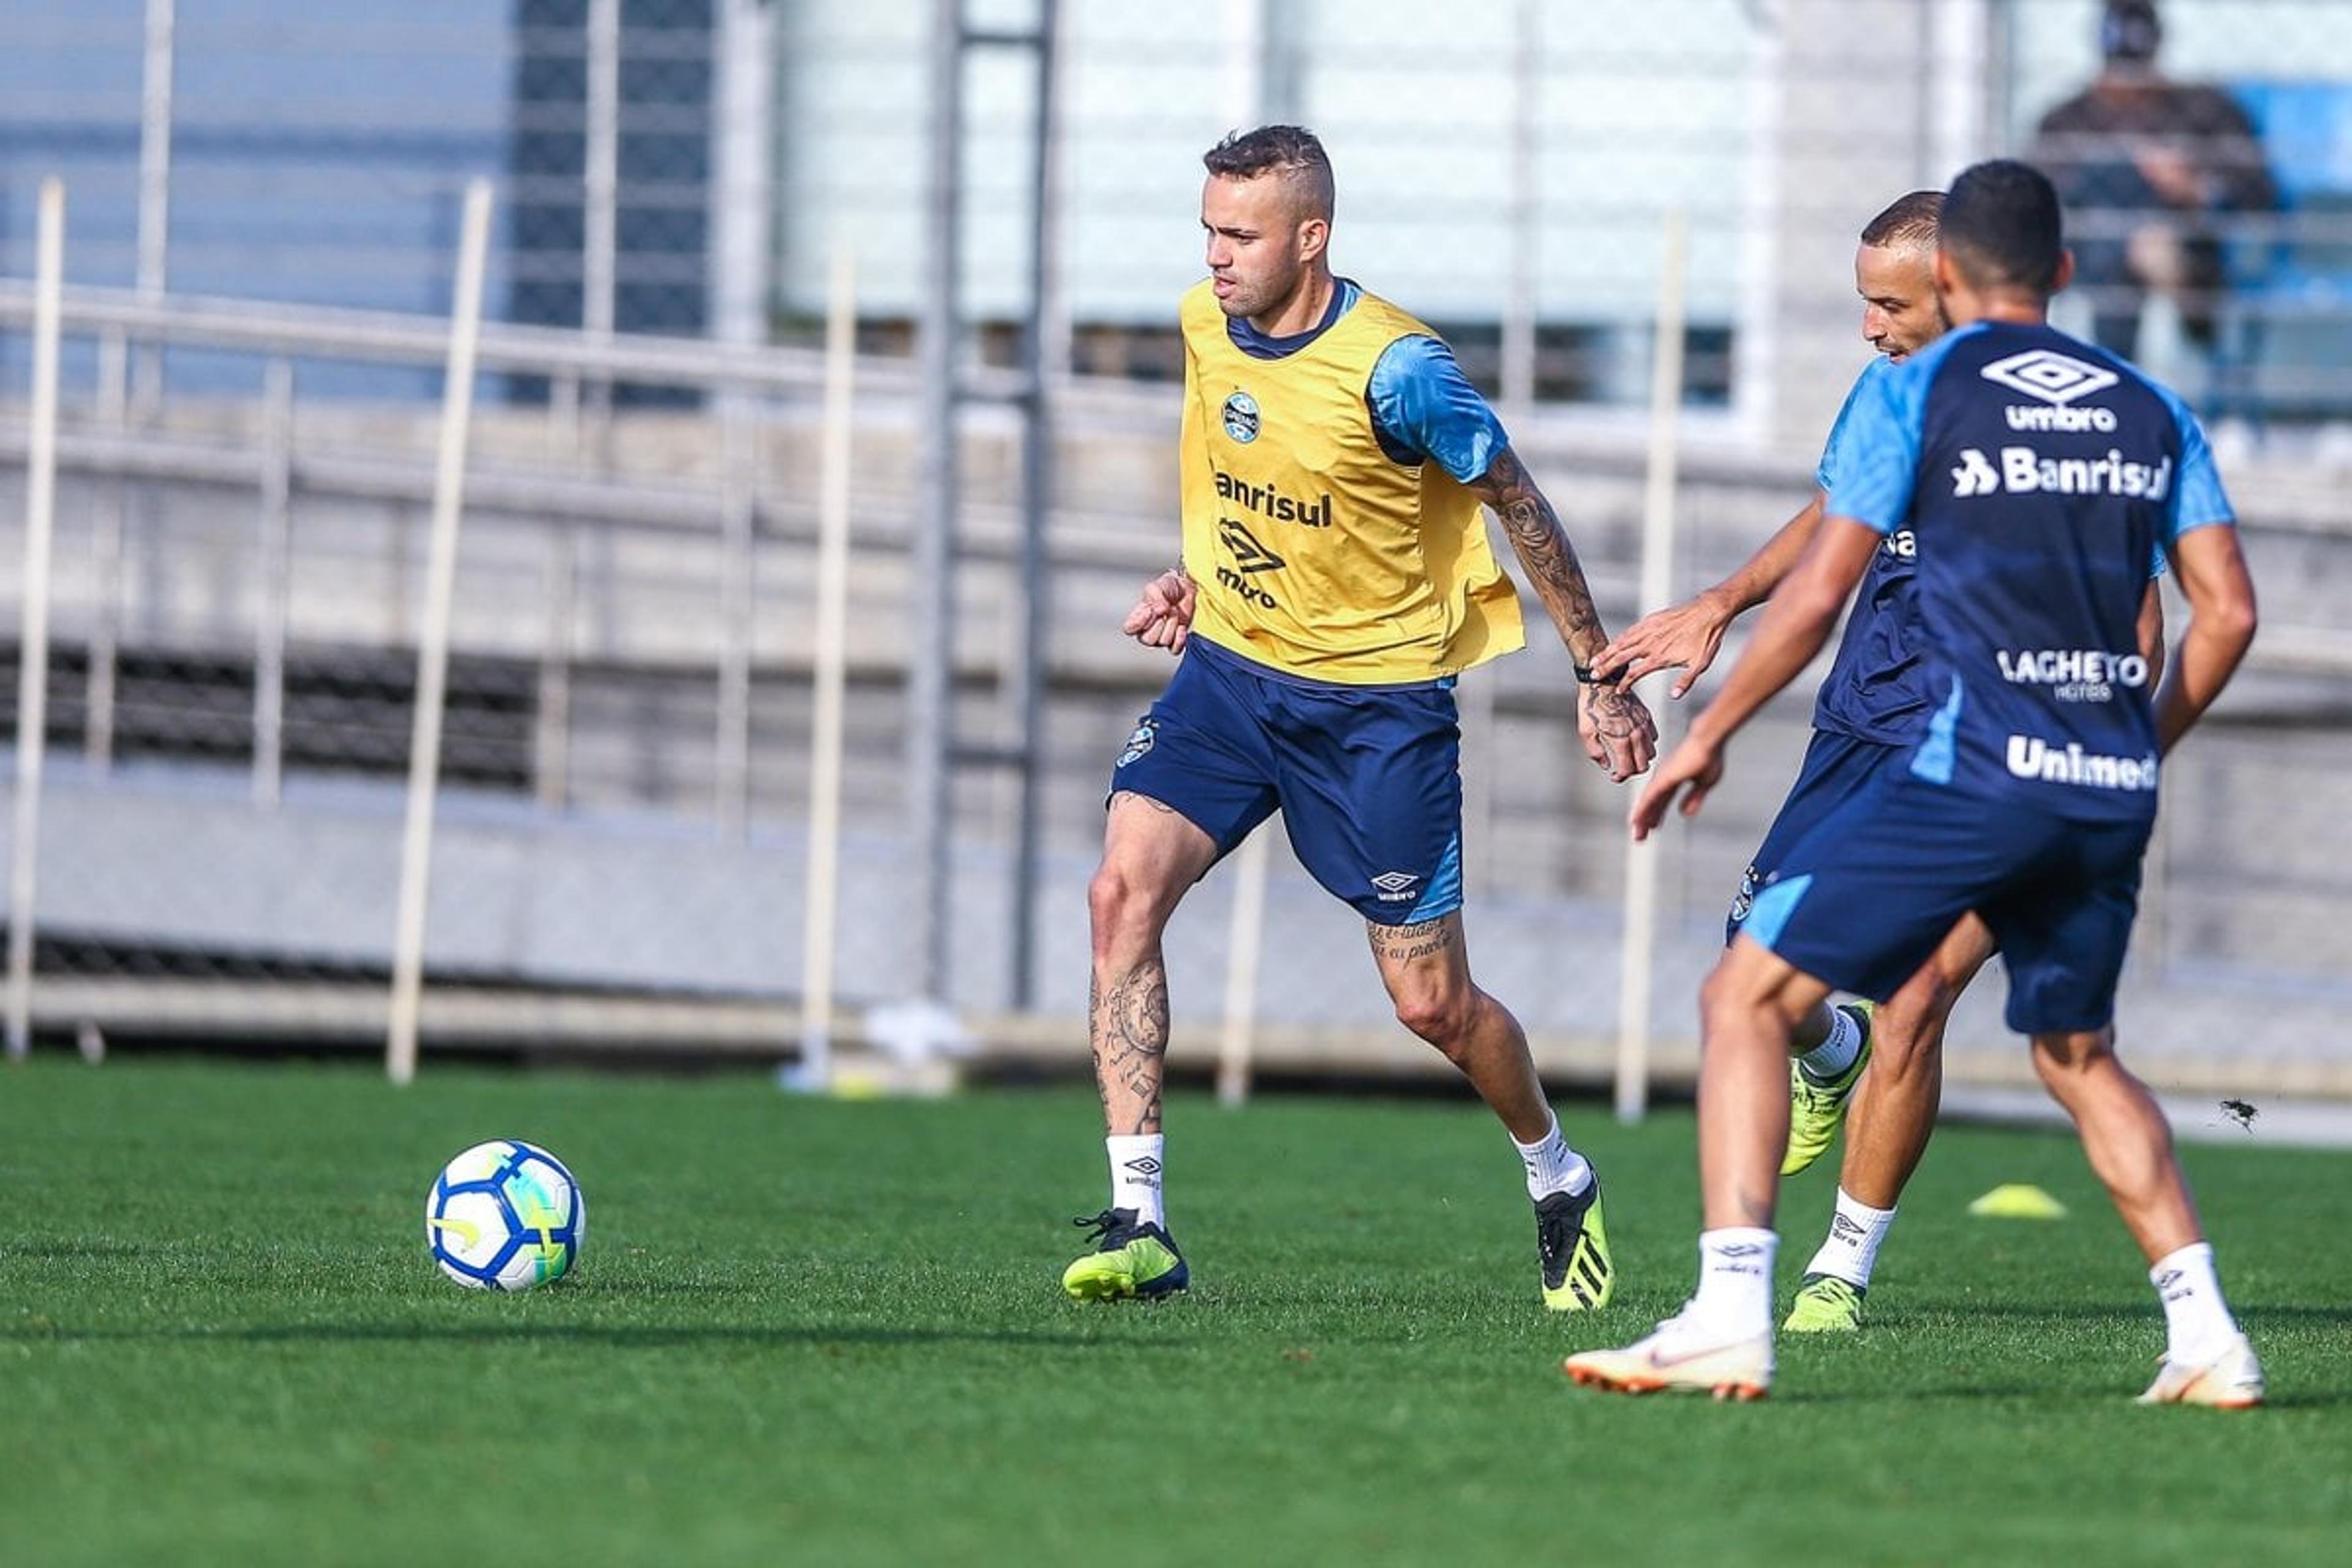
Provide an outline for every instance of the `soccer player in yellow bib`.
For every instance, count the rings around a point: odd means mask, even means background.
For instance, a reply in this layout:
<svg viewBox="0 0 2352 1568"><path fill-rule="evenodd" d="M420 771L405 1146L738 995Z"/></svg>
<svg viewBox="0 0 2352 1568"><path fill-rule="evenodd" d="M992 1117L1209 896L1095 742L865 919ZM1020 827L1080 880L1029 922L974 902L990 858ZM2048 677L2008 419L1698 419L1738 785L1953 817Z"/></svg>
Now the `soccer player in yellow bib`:
<svg viewBox="0 0 2352 1568"><path fill-rule="evenodd" d="M1163 1209L1162 1080L1171 1006L1160 936L1185 891L1277 808L1299 858L1319 883L1366 918L1373 958L1401 1022L1454 1062L1500 1119L1518 1149L1536 1210L1544 1300L1559 1310L1605 1305L1614 1282L1593 1168L1562 1139L1517 1019L1472 980L1462 928L1460 744L1452 684L1461 671L1524 645L1517 597L1488 547L1481 506L1492 508L1576 665L1579 730L1591 757L1620 782L1646 769L1655 754L1655 724L1637 697L1586 679L1608 638L1567 535L1488 407L1429 328L1329 269L1334 179L1324 148L1304 129L1276 125L1228 137L1207 153L1202 215L1210 276L1181 300L1186 380L1181 445L1182 567L1148 586L1125 629L1183 657L1168 688L1128 739L1112 772L1103 858L1088 889L1093 938L1090 1037L1106 1122L1111 1202L1090 1220L1096 1247L1068 1266L1062 1283L1079 1300L1165 1297L1190 1283Z"/></svg>

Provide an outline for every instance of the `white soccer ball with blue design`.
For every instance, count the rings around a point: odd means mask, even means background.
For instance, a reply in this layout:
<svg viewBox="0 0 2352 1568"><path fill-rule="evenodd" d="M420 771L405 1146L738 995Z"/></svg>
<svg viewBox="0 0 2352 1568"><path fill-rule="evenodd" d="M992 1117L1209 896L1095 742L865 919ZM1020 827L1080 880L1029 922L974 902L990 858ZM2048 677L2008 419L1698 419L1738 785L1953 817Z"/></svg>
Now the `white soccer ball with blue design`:
<svg viewBox="0 0 2352 1568"><path fill-rule="evenodd" d="M516 1140L496 1140L467 1149L444 1166L428 1196L425 1230L432 1256L444 1273L462 1287L505 1291L523 1290L562 1278L575 1264L586 1233L584 1198L569 1170L544 1149Z"/></svg>

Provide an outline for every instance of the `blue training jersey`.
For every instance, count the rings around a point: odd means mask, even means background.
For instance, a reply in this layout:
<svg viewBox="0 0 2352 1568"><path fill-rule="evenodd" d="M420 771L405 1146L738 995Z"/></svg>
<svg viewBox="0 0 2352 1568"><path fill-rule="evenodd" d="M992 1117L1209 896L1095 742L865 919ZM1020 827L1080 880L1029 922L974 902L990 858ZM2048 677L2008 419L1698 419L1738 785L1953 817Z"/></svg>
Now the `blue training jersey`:
<svg viewBox="0 0 2352 1568"><path fill-rule="evenodd" d="M2083 820L2141 819L2154 814L2158 773L2147 663L2137 648L2137 622L2154 552L2192 529L2234 521L2202 431L2179 398L2123 361L2046 326L1982 322L1952 333L1857 392L1850 458L1839 468L1828 510L1891 536L1907 527L1918 537L1915 584L1925 679L1933 711L1909 762L1914 776L1960 792Z"/></svg>
<svg viewBox="0 0 2352 1568"><path fill-rule="evenodd" d="M1449 347L1436 338L1418 334L1397 339L1375 362L1364 395L1382 451L1402 467L1415 467L1424 460L1435 460L1456 480L1467 484L1486 476L1496 454L1509 444L1506 431L1482 395L1468 382ZM1244 318L1230 319L1227 331L1235 346L1258 360L1283 358L1305 349L1352 309L1363 292L1353 280L1339 279L1323 319L1305 332L1277 338L1258 331Z"/></svg>
<svg viewBox="0 0 2352 1568"><path fill-rule="evenodd" d="M1921 639L1913 587L1917 560L1915 534L1906 524L1888 532L1868 566L1852 608L1831 669L1818 690L1813 728L1888 745L1906 745L1916 740L1929 703L1920 656ZM1815 476L1820 489L1827 496L1837 493L1840 474L1854 462L1859 420L1855 417L1868 390L1897 365L1884 357L1874 359L1857 377L1831 431Z"/></svg>

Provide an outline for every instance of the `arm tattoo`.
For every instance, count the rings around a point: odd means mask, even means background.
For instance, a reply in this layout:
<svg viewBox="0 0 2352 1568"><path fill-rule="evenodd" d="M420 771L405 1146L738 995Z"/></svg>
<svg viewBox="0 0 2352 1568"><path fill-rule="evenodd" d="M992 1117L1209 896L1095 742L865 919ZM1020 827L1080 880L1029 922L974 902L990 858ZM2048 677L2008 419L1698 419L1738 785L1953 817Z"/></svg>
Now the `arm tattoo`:
<svg viewBox="0 0 2352 1568"><path fill-rule="evenodd" d="M1153 1133L1160 1130L1163 1066L1170 1023L1169 994L1164 963L1156 953L1114 981L1106 992L1098 981L1090 985L1090 1037L1099 1094L1103 1102L1107 1127L1116 1135ZM1132 1118L1114 1118L1112 1090L1115 1086L1126 1091L1123 1100L1137 1102Z"/></svg>
<svg viewBox="0 0 2352 1568"><path fill-rule="evenodd" d="M1578 558L1555 511L1515 454L1507 447L1496 455L1486 474L1466 487L1496 512L1535 590L1573 658L1583 663L1596 657L1608 641Z"/></svg>

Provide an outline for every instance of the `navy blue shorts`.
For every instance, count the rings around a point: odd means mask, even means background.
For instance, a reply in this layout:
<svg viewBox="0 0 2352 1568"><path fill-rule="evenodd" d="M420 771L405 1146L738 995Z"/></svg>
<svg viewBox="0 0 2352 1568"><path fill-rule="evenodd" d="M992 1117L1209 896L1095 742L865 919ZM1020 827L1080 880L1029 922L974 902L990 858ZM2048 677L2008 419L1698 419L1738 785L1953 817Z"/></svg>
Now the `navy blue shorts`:
<svg viewBox="0 0 2352 1568"><path fill-rule="evenodd" d="M2011 984L2005 1017L2011 1028L2026 1035L2095 1029L2108 1025L2136 913L2143 856L2153 823L2079 821L2007 808L1887 769L1872 786L1827 816L1788 851L1775 877L1758 893L1741 931L1804 973L1836 988L1883 1001L1926 963L1958 918L1973 910L1984 919L2003 952Z"/></svg>
<svg viewBox="0 0 2352 1568"><path fill-rule="evenodd" d="M1377 925L1402 925L1438 919L1461 908L1461 790L1457 711L1451 681L1403 688L1338 686L1285 678L1196 637L1167 688L1131 733L1111 773L1110 793L1132 792L1164 804L1209 834L1222 858L1278 808L1297 857L1321 886Z"/></svg>
<svg viewBox="0 0 2352 1568"><path fill-rule="evenodd" d="M1903 748L1833 731L1815 730L1808 745L1799 774L1742 877L1726 921L1726 944L1736 938L1757 894L1781 867L1790 850L1828 816L1870 786L1885 768L1900 765L1906 753Z"/></svg>

